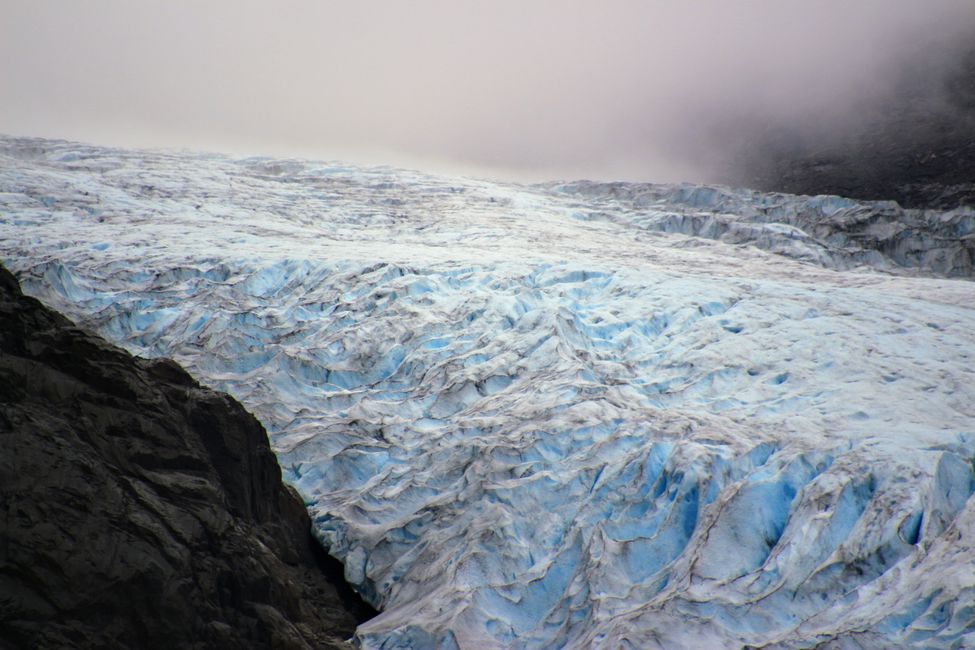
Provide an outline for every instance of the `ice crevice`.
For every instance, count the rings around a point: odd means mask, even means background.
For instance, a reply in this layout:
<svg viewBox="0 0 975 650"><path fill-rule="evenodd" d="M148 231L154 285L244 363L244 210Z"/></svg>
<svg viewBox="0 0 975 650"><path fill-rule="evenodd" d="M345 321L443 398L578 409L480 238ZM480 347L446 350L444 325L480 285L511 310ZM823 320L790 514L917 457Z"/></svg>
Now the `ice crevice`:
<svg viewBox="0 0 975 650"><path fill-rule="evenodd" d="M129 152L62 143L34 144L28 153L0 155L0 198L0 239L0 254L30 292L139 355L173 357L206 383L233 393L266 424L286 479L304 496L317 537L345 564L346 578L383 613L359 628L355 641L365 648L814 647L818 644L939 648L975 646L975 474L975 284L905 270L825 231L810 232L812 215L879 228L892 208L831 197L792 197L707 187L562 184L528 187L337 164ZM949 214L941 220L963 230L965 215Z"/></svg>

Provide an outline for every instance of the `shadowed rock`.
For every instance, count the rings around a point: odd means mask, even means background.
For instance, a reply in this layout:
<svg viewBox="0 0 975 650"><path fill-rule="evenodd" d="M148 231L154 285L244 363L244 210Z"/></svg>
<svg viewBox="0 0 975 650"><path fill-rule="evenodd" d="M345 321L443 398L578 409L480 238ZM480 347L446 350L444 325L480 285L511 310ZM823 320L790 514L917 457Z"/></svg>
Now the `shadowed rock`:
<svg viewBox="0 0 975 650"><path fill-rule="evenodd" d="M202 387L173 361L138 359L81 329L32 298L22 295L14 277L0 266L0 638L0 646L18 648L241 648L343 648L357 625L372 613L341 580L341 569L311 537L308 517L299 496L281 482L281 473L260 423L229 396Z"/></svg>

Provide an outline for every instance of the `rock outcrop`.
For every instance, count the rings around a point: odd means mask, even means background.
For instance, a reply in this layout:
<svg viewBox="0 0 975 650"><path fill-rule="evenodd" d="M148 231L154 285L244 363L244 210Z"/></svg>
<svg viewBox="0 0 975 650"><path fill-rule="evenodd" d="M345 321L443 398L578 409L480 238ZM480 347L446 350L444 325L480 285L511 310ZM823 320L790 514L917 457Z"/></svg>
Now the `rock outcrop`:
<svg viewBox="0 0 975 650"><path fill-rule="evenodd" d="M302 500L281 481L281 473L260 423L229 396L202 387L174 362L136 358L81 329L32 298L23 295L14 277L0 266L0 603L0 647L23 648L313 648L340 648L370 611L341 580L341 569L313 539Z"/></svg>

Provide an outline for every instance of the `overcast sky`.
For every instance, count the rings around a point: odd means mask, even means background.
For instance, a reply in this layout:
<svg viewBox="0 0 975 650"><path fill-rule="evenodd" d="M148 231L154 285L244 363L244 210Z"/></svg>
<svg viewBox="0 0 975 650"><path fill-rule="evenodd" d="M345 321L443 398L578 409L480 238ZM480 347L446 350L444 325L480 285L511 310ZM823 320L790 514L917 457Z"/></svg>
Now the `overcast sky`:
<svg viewBox="0 0 975 650"><path fill-rule="evenodd" d="M798 124L827 115L850 116L867 97L880 97L905 61L934 52L946 55L975 28L975 0L519 0L282 1L0 0L0 134L71 138L106 145L170 147L339 159L526 180L581 176L635 180L700 180L707 173L681 152L687 142L700 146L704 125L717 116L743 115Z"/></svg>

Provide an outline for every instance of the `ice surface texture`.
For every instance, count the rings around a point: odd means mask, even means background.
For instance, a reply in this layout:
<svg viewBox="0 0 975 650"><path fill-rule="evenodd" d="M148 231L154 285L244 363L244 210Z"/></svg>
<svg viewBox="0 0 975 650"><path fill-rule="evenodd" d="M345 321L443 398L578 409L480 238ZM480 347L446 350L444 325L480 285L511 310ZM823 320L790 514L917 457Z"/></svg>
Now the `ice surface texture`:
<svg viewBox="0 0 975 650"><path fill-rule="evenodd" d="M580 183L527 187L336 164L102 149L69 143L6 139L0 149L0 253L30 291L137 354L172 356L209 384L232 392L266 424L286 475L305 497L318 535L345 564L347 578L384 613L359 628L356 639L366 648L619 647L647 648L769 647L975 647L975 475L975 283L921 276L926 271L952 272L937 255L901 259L801 230L815 215L883 227L891 205L680 186L611 186ZM952 225L956 245L969 235L972 213L906 213Z"/></svg>

